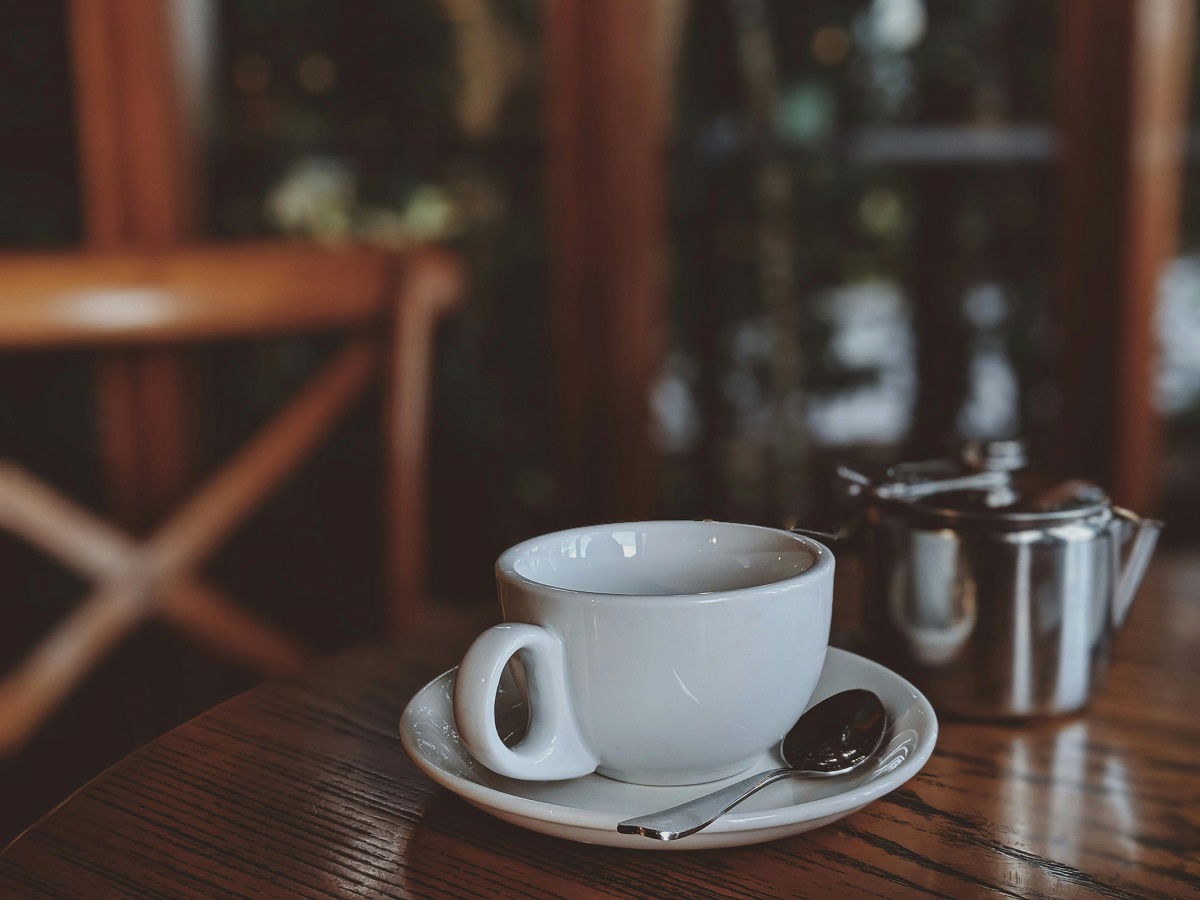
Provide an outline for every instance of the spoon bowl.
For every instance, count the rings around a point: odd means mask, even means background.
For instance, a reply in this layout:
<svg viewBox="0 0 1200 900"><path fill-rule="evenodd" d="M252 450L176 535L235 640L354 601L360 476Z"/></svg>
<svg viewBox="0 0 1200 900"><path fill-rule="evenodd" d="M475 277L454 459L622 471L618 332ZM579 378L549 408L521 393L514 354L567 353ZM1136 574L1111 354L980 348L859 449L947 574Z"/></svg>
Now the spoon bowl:
<svg viewBox="0 0 1200 900"><path fill-rule="evenodd" d="M754 775L714 792L668 809L619 822L617 829L622 834L640 834L648 838L665 841L676 840L701 830L737 804L769 784L790 777L828 777L847 774L856 770L874 755L882 743L887 727L887 717L881 699L871 691L856 689L841 692L822 701L805 712L783 739L780 749L785 767Z"/></svg>

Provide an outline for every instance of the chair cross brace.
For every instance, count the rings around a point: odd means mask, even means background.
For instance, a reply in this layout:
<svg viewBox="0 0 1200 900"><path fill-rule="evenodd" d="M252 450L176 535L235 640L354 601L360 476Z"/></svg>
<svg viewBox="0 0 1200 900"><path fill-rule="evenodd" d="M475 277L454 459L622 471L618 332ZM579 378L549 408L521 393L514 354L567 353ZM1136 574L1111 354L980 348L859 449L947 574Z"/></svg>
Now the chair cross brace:
<svg viewBox="0 0 1200 900"><path fill-rule="evenodd" d="M270 625L239 607L194 572L248 513L305 459L335 419L366 386L381 357L375 340L354 336L340 353L312 378L237 455L203 485L150 537L140 542L63 496L14 464L0 461L0 527L20 536L94 582L94 590L0 682L0 758L10 754L58 707L96 662L146 618L157 615L231 659L271 676L294 671L307 661L308 650Z"/></svg>

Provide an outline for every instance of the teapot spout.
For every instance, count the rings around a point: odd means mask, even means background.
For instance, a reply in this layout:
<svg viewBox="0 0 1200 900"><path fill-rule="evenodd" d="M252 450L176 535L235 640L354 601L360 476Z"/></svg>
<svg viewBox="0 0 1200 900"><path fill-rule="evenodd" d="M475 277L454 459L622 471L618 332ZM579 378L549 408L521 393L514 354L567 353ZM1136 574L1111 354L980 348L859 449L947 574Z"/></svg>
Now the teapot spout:
<svg viewBox="0 0 1200 900"><path fill-rule="evenodd" d="M1112 510L1116 519L1132 527L1132 543L1125 561L1118 571L1112 614L1114 627L1119 627L1123 625L1148 565L1163 526L1161 521L1143 518L1128 510L1113 505ZM1119 554L1125 538L1130 529L1121 529L1117 536Z"/></svg>

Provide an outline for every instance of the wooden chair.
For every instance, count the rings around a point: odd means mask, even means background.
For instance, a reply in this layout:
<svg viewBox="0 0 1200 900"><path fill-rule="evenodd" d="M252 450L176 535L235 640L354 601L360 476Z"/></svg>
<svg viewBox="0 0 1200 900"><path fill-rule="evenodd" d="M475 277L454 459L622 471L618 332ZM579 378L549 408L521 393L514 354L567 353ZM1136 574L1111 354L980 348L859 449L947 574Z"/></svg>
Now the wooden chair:
<svg viewBox="0 0 1200 900"><path fill-rule="evenodd" d="M0 349L169 347L203 341L317 331L346 331L346 344L234 458L197 488L151 536L141 541L77 505L12 462L0 462L0 526L33 543L95 583L90 595L0 681L0 757L17 749L97 662L142 620L157 615L228 657L269 675L295 670L308 655L298 643L235 604L202 579L197 570L236 525L297 466L381 367L386 384L387 540L392 623L399 628L420 621L425 536L425 446L432 341L437 320L460 300L464 283L455 258L431 247L399 254L364 248L331 249L283 243L196 247L153 253L90 253L28 254L0 259Z"/></svg>

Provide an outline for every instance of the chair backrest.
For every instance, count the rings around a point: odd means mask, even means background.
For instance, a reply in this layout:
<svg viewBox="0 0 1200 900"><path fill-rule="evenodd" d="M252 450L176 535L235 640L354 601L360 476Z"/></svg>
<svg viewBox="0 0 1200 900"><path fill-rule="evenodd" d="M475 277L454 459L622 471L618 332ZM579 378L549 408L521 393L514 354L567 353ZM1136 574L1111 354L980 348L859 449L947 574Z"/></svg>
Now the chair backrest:
<svg viewBox="0 0 1200 900"><path fill-rule="evenodd" d="M425 461L430 365L435 322L462 297L461 268L453 256L430 246L399 254L359 247L339 249L271 244L200 247L156 253L65 253L0 257L0 348L39 348L73 345L134 346L359 326L379 320L369 334L355 333L258 432L190 494L150 536L140 541L104 521L13 464L0 460L0 527L25 538L96 582L93 591L0 682L0 756L18 747L115 643L150 614L161 615L224 654L272 674L295 669L307 657L303 649L202 582L200 569L218 545L302 462L383 365L386 472L384 480L385 554L392 624L398 628L421 621L425 553Z"/></svg>
<svg viewBox="0 0 1200 900"><path fill-rule="evenodd" d="M199 246L155 253L99 252L45 253L0 256L0 349L75 346L137 346L351 327L379 316L392 290L398 264L396 255L365 247L331 248L282 242Z"/></svg>

